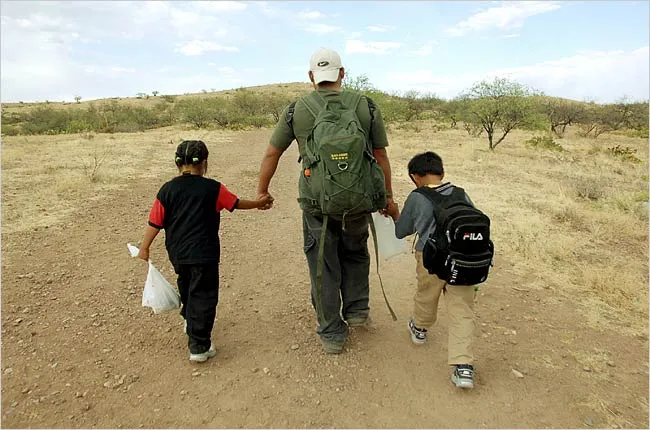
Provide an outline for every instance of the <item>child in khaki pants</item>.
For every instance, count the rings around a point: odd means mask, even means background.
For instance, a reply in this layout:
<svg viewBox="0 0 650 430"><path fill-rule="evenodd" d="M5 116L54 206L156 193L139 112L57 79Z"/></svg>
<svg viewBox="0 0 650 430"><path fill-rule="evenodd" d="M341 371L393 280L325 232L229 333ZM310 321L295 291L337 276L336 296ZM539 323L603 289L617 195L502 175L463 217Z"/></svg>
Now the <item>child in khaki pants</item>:
<svg viewBox="0 0 650 430"><path fill-rule="evenodd" d="M436 322L439 297L444 293L449 319L448 350L448 364L454 367L451 380L459 388L473 388L474 375L472 345L475 325L473 308L475 291L473 286L447 286L445 282L435 275L431 275L423 265L422 252L424 243L436 226L434 215L433 204L428 198L418 192L410 192L400 215L398 209L389 214L396 222L396 237L402 238L417 232L419 237L416 247L416 272L418 285L414 300L414 315L407 324L413 344L425 344L427 337L427 330ZM444 171L441 158L432 151L414 156L408 165L409 176L418 188L427 186L444 195L450 194L454 187L450 182L443 183ZM473 205L469 197L464 195L468 202Z"/></svg>

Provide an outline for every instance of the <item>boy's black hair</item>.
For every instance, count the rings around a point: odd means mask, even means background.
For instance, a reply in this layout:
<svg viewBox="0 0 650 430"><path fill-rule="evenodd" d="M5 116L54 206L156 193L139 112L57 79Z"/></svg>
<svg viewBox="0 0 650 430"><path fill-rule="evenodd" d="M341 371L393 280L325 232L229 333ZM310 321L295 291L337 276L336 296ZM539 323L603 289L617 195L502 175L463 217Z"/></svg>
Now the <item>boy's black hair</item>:
<svg viewBox="0 0 650 430"><path fill-rule="evenodd" d="M412 158L408 164L408 171L409 175L416 174L420 176L424 176L427 174L431 174L440 176L444 173L443 162L440 156L433 152L429 151L417 155Z"/></svg>
<svg viewBox="0 0 650 430"><path fill-rule="evenodd" d="M178 146L175 155L175 164L179 167L183 165L196 165L207 159L209 153L207 147L203 141L199 140L184 140Z"/></svg>

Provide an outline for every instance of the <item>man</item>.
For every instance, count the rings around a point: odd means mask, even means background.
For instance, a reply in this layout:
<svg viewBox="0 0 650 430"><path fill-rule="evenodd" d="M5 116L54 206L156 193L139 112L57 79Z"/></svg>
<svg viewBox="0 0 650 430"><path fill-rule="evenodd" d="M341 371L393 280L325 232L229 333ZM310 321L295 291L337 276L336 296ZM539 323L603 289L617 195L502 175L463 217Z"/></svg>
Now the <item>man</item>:
<svg viewBox="0 0 650 430"><path fill-rule="evenodd" d="M325 352L337 354L341 352L348 334L348 327L363 326L367 323L369 314L369 273L370 259L367 242L369 236L367 215L341 221L329 219L326 228L322 267L322 293L317 297L316 279L323 219L303 210L304 250L310 271L312 304L316 310L319 325L317 331L323 344ZM314 124L315 118L304 100L300 99L285 109L275 128L261 165L258 188L259 197L269 194L269 185L282 155L295 139L298 143L301 157L305 156L305 144ZM356 113L367 137L371 143L373 155L384 173L387 205L381 212L386 213L394 210L395 203L392 198L391 175L390 165L386 150L388 143L386 133L380 111L369 98L363 96L357 107ZM345 73L340 57L335 51L322 48L314 53L310 61L309 78L318 94L326 100L339 100L343 92L342 83Z"/></svg>

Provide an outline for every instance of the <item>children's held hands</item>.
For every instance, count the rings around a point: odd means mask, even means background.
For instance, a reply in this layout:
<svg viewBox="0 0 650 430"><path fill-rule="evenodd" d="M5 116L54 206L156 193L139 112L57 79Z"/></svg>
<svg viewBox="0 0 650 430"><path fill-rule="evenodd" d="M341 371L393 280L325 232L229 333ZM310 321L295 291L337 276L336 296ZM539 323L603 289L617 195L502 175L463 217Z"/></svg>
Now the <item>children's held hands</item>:
<svg viewBox="0 0 650 430"><path fill-rule="evenodd" d="M147 248L143 248L141 247L138 253L138 258L146 262L149 261L149 249Z"/></svg>

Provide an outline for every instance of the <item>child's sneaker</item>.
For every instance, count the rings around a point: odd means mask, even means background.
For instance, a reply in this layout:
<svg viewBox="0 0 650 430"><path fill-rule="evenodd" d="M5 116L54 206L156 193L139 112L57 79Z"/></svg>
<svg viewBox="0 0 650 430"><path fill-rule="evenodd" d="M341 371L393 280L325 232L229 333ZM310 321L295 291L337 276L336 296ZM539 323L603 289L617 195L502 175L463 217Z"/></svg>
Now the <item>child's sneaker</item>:
<svg viewBox="0 0 650 430"><path fill-rule="evenodd" d="M197 354L192 354L191 352L189 360L192 362L195 362L199 363L207 361L210 358L214 357L216 354L216 350L212 344L209 349L206 352Z"/></svg>
<svg viewBox="0 0 650 430"><path fill-rule="evenodd" d="M427 330L426 329L415 327L415 323L413 318L411 318L408 323L408 328L411 335L412 342L415 344L424 344L426 341Z"/></svg>
<svg viewBox="0 0 650 430"><path fill-rule="evenodd" d="M452 374L451 379L455 386L461 388L473 388L474 384L474 371L472 365L463 364L461 365L456 365Z"/></svg>

